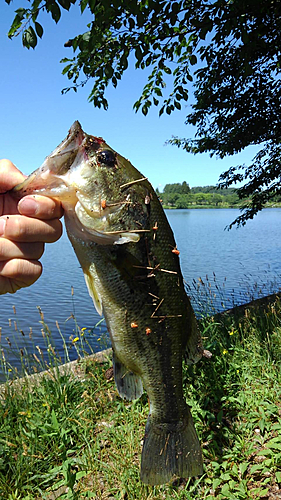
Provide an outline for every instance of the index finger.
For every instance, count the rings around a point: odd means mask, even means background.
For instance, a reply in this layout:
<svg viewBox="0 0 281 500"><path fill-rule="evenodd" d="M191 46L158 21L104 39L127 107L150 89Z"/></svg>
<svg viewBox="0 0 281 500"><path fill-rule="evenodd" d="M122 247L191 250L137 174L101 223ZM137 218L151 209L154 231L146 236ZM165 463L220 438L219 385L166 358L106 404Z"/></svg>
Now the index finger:
<svg viewBox="0 0 281 500"><path fill-rule="evenodd" d="M62 205L58 200L44 196L38 195L29 195L24 197L19 201L18 206L18 210L20 214L25 216L37 218L43 220L49 220L62 217L63 213Z"/></svg>

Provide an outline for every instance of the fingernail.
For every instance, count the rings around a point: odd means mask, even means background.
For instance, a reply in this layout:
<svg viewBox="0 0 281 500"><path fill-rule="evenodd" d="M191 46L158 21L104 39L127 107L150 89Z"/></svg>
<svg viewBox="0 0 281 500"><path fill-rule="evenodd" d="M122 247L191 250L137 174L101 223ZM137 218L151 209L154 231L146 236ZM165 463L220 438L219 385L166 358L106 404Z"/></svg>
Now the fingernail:
<svg viewBox="0 0 281 500"><path fill-rule="evenodd" d="M37 202L34 198L26 197L19 201L18 208L21 214L24 215L29 216L33 216L37 214L39 207L38 203Z"/></svg>
<svg viewBox="0 0 281 500"><path fill-rule="evenodd" d="M6 220L7 219L0 219L0 236L3 236L5 232Z"/></svg>

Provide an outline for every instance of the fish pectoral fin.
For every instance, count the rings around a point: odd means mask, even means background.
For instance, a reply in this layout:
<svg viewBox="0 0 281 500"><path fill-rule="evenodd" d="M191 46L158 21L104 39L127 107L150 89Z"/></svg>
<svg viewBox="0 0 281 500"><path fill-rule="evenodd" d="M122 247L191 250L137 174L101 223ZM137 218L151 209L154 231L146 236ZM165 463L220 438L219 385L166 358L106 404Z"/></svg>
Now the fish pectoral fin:
<svg viewBox="0 0 281 500"><path fill-rule="evenodd" d="M141 378L127 368L125 366L119 359L113 350L113 365L114 377L118 393L122 399L133 400L138 399L142 395L143 391L143 387Z"/></svg>
<svg viewBox="0 0 281 500"><path fill-rule="evenodd" d="M94 279L88 271L83 270L84 274L85 281L88 289L89 294L91 297L93 301L95 308L99 315L102 315L102 299L95 286Z"/></svg>

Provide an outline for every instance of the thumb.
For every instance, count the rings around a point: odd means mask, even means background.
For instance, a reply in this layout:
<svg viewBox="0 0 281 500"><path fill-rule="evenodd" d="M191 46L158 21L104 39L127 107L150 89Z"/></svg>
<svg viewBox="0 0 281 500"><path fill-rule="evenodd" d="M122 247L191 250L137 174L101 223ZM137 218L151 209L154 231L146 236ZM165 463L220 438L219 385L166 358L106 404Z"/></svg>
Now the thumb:
<svg viewBox="0 0 281 500"><path fill-rule="evenodd" d="M0 160L0 193L4 193L23 181L25 177L16 167L12 162L6 159L2 159L4 160Z"/></svg>

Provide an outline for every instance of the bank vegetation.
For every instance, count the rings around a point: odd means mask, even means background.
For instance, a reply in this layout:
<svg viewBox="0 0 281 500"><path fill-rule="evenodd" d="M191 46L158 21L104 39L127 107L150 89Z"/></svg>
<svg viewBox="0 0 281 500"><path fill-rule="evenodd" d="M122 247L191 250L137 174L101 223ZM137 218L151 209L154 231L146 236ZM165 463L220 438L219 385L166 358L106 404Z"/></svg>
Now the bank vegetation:
<svg viewBox="0 0 281 500"><path fill-rule="evenodd" d="M125 402L119 398L113 381L111 359L95 360L87 355L87 330L79 327L67 343L76 349L78 360L75 370L65 371L59 369L60 359L47 324L42 322L47 349L43 352L34 345L33 367L24 361L28 351L23 349L18 353L23 367L33 372L51 365L53 369L48 376L41 376L35 384L27 376L19 382L15 372L2 352L2 368L6 374L7 382L2 387L0 409L0 497L4 500L45 500L66 499L79 500L90 498L98 500L183 500L202 499L211 500L278 499L281 494L281 325L280 321L281 307L280 298L276 295L271 301L258 303L258 307L240 307L235 312L201 318L200 324L205 346L213 354L210 359L204 358L194 366L184 366L184 388L187 401L190 406L202 447L204 462L204 475L199 478L176 478L167 485L153 487L141 484L139 474L142 442L149 406L146 393L138 401ZM8 348L15 349L15 341L10 335Z"/></svg>
<svg viewBox="0 0 281 500"><path fill-rule="evenodd" d="M163 204L164 208L188 209L195 208L237 208L242 209L251 203L251 197L241 200L237 191L235 188L218 188L212 185L206 186L189 187L189 185L185 180L181 183L176 183L166 184L162 192L157 187L156 191ZM266 203L265 207L281 207L281 195L277 193L271 200L270 202Z"/></svg>

